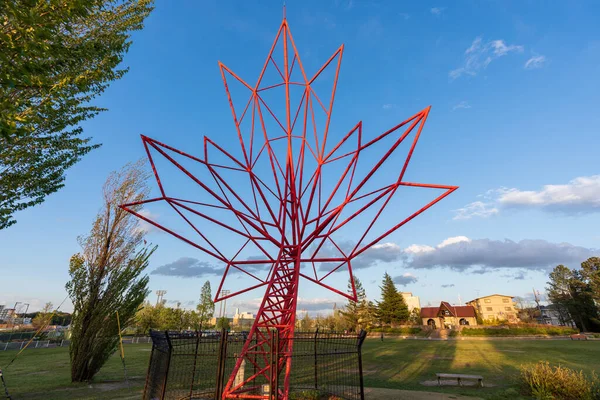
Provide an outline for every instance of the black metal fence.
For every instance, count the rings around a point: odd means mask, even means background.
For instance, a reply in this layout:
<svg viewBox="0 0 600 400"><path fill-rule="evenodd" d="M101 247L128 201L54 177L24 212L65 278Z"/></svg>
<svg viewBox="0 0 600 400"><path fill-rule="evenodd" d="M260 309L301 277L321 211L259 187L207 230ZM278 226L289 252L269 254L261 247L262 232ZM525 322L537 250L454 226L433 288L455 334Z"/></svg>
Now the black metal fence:
<svg viewBox="0 0 600 400"><path fill-rule="evenodd" d="M211 332L165 332L151 331L153 345L143 398L147 400L219 399L230 376L247 337L245 333ZM290 381L290 399L316 399L334 397L339 399L364 400L361 348L367 333L349 334L317 331L315 332L295 332ZM276 377L272 383L262 376L253 382L254 387L268 387L267 391L274 394L278 392L275 388L283 386L283 371L280 378ZM235 380L247 378L256 373L254 364L244 362L244 368L240 368ZM278 359L275 353L271 359Z"/></svg>

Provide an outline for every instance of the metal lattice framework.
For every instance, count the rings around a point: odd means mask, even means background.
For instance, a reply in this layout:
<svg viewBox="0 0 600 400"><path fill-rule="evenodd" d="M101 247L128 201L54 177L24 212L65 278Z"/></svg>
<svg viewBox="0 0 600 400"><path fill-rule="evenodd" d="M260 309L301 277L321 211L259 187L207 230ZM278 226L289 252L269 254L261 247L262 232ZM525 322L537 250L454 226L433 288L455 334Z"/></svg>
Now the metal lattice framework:
<svg viewBox="0 0 600 400"><path fill-rule="evenodd" d="M204 153L199 158L145 136L142 139L161 193L160 197L121 206L143 220L177 237L223 263L224 271L215 302L261 287L266 288L257 316L224 391L223 398L270 398L256 390L260 382L279 380L279 399L288 399L299 281L301 277L349 299L356 300L351 262L408 222L454 191L456 186L406 182L404 176L429 112L430 106L371 140L363 141L362 122L358 123L336 143L329 143L331 116L344 46L340 47L312 77L306 73L285 16L255 85L250 85L223 64L219 63L240 145L235 156L206 136L203 142ZM380 217L400 187L418 187L442 190L440 195L405 218ZM155 164L156 155L161 156L186 175L200 192L202 198L184 199L167 194ZM193 236L186 236L160 224L139 210L142 204L165 201L193 231ZM390 160L403 142L409 147L396 175L374 176L386 160ZM221 297L222 285L231 273L243 274L255 282L245 288ZM347 271L352 289L350 294L331 284L333 273ZM279 360L274 364L267 358L272 344L269 331L278 330ZM256 372L239 383L235 379L243 360L252 364ZM350 226L352 234L352 246L335 236ZM334 69L333 82L323 97L323 80L331 77L330 69ZM372 227L379 221L389 224L381 234L374 234ZM239 103L233 84L243 89L247 96ZM233 238L242 239L235 251L225 251L232 247ZM360 158L368 150L373 150L380 155L364 157ZM218 230L226 231L227 237L214 233ZM266 276L260 277L257 271L266 271ZM369 219L360 218L369 211ZM266 79L269 73L277 79Z"/></svg>

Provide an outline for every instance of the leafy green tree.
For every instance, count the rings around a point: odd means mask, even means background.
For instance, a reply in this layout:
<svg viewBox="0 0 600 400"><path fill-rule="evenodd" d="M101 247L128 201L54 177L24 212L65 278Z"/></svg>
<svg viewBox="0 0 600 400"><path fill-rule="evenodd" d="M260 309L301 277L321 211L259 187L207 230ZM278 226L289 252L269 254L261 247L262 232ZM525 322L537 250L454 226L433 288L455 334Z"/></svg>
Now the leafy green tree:
<svg viewBox="0 0 600 400"><path fill-rule="evenodd" d="M112 81L120 79L127 71L121 63L131 44L130 34L143 27L143 22L153 8L153 0L3 0L0 4L0 230L16 223L13 213L43 202L46 196L57 191L64 185L65 171L80 160L85 154L98 146L82 135L81 122L93 117L105 109L93 105L92 100L106 89Z"/></svg>
<svg viewBox="0 0 600 400"><path fill-rule="evenodd" d="M160 315L156 307L147 302L139 309L135 316L135 323L136 331L139 333L145 334L149 332L150 329L158 329L160 325Z"/></svg>
<svg viewBox="0 0 600 400"><path fill-rule="evenodd" d="M377 311L378 317L383 324L388 325L395 325L403 323L407 321L409 317L409 313L407 305L401 293L396 288L390 275L385 272L381 288L382 292L382 299L377 306Z"/></svg>
<svg viewBox="0 0 600 400"><path fill-rule="evenodd" d="M591 295L594 299L597 304L600 305L600 257L592 257L585 261L581 265L581 273L582 277L589 285L591 291Z"/></svg>
<svg viewBox="0 0 600 400"><path fill-rule="evenodd" d="M216 329L219 330L223 329L228 330L230 329L230 322L228 318L226 317L220 317L222 318L217 318L216 325Z"/></svg>
<svg viewBox="0 0 600 400"><path fill-rule="evenodd" d="M37 330L43 326L49 325L51 323L50 319L52 314L53 306L52 302L47 302L41 311L40 310L32 320L32 324Z"/></svg>
<svg viewBox="0 0 600 400"><path fill-rule="evenodd" d="M199 329L202 330L203 328L214 315L214 308L215 308L212 296L211 289L210 281L207 280L202 287L201 291L199 304L197 305L198 319Z"/></svg>
<svg viewBox="0 0 600 400"><path fill-rule="evenodd" d="M410 311L409 319L409 323L413 325L422 325L422 320L420 314L420 308L415 307L412 311Z"/></svg>
<svg viewBox="0 0 600 400"><path fill-rule="evenodd" d="M300 319L299 324L299 330L303 332L308 332L312 330L313 328L313 322L310 317L308 313L309 312L305 312L302 318Z"/></svg>
<svg viewBox="0 0 600 400"><path fill-rule="evenodd" d="M104 205L97 216L89 235L78 238L83 252L71 256L69 268L70 280L66 286L74 308L71 330L70 356L72 382L90 381L117 348L118 340L118 329L115 315L118 311L122 327L130 326L139 308L148 294L148 276L141 276L155 248L150 248L144 245L145 230L140 229L138 218L119 207L119 205L143 200L149 191L146 182L148 175L139 162L124 167L121 171L111 173L103 188ZM134 210L139 211L141 206L133 206Z"/></svg>
<svg viewBox="0 0 600 400"><path fill-rule="evenodd" d="M580 270L572 270L563 265L558 265L550 274L547 289L548 298L554 304L562 319L568 323L572 320L581 331L596 330L600 330L599 310L597 305L594 300L592 285L586 280L585 273Z"/></svg>

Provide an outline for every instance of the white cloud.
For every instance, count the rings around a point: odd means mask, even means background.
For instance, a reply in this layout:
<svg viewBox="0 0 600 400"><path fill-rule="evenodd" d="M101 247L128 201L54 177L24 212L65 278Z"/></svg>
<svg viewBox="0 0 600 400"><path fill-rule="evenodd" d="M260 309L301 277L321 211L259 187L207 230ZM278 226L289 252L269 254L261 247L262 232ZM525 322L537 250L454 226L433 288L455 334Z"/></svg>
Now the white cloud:
<svg viewBox="0 0 600 400"><path fill-rule="evenodd" d="M553 243L543 240L528 239L517 242L509 240L471 239L465 236L456 236L445 239L435 246L420 244L413 244L403 249L395 243L385 243L372 250L368 257L358 263L358 268L366 268L381 263L396 263L400 266L407 268L448 268L456 270L470 270L470 272L483 274L493 270L505 268L514 268L521 271L538 270L547 270L559 264L574 265L592 256L600 254L600 251L564 243ZM524 278L523 274L512 275L513 280Z"/></svg>
<svg viewBox="0 0 600 400"><path fill-rule="evenodd" d="M197 260L197 259L189 257L181 257L175 261L161 266L151 272L152 275L172 276L188 278L193 277L197 277L209 275L216 275L223 272L225 268L219 268L207 262Z"/></svg>
<svg viewBox="0 0 600 400"><path fill-rule="evenodd" d="M466 219L474 217L487 217L497 214L504 208L529 209L539 209L549 212L568 214L582 214L600 212L600 174L586 177L578 177L565 184L545 185L539 190L522 190L515 188L502 188L489 191L482 197L489 201L484 202L480 201L473 202L455 211L455 220Z"/></svg>
<svg viewBox="0 0 600 400"><path fill-rule="evenodd" d="M553 243L543 240L522 240L518 242L509 240L471 239L460 237L465 239L461 240L456 239L443 241L433 251L413 253L404 265L410 268L449 268L462 271L472 269L474 273L485 273L491 270L506 268L516 268L524 270L537 270L546 271L559 264L573 265L599 253L598 251L566 243ZM513 276L519 280L523 274Z"/></svg>
<svg viewBox="0 0 600 400"><path fill-rule="evenodd" d="M403 275L394 277L393 280L394 283L401 286L406 286L410 284L416 283L419 279L417 277L410 273L404 273Z"/></svg>
<svg viewBox="0 0 600 400"><path fill-rule="evenodd" d="M395 243L385 242L373 246L357 257L352 262L352 269L361 269L370 267L379 262L391 262L398 261L404 254L401 247ZM327 243L321 247L317 255L320 257L335 257L340 256L339 252L331 243ZM350 254L356 243L349 241L343 241L336 244L343 250L345 254ZM321 263L318 270L325 271L329 271L337 265L333 263ZM337 270L340 271L347 271L344 267ZM315 250L308 250L311 254Z"/></svg>
<svg viewBox="0 0 600 400"><path fill-rule="evenodd" d="M406 13L399 13L398 15L404 19L404 20L408 20L410 18L410 14Z"/></svg>
<svg viewBox="0 0 600 400"><path fill-rule="evenodd" d="M464 75L468 75L475 76L479 70L484 69L493 61L503 56L516 52L523 52L524 47L520 45L508 45L502 40L492 40L484 43L482 37L476 37L471 45L465 52L465 60L462 66L449 72L450 79L456 79Z"/></svg>
<svg viewBox="0 0 600 400"><path fill-rule="evenodd" d="M378 244L375 245L356 258L352 263L353 268L357 269L370 267L378 262L384 262L388 263L398 261L403 255L401 247L394 243L387 242Z"/></svg>
<svg viewBox="0 0 600 400"><path fill-rule="evenodd" d="M520 271L514 272L506 274L500 275L505 278L509 278L509 280L525 280L527 277L527 271L522 270Z"/></svg>
<svg viewBox="0 0 600 400"><path fill-rule="evenodd" d="M498 201L504 206L534 208L541 208L550 211L556 211L570 213L575 213L596 212L600 211L600 175L585 177L577 177L566 184L552 185L545 185L540 191L524 191L514 188L501 191Z"/></svg>
<svg viewBox="0 0 600 400"><path fill-rule="evenodd" d="M476 201L456 210L452 210L457 214L452 218L455 220L460 220L469 219L475 217L479 217L486 218L495 215L499 213L499 209L491 203L487 203L480 201Z"/></svg>
<svg viewBox="0 0 600 400"><path fill-rule="evenodd" d="M434 15L438 15L438 16L442 14L442 12L447 8L443 7L434 7L430 9L430 13Z"/></svg>
<svg viewBox="0 0 600 400"><path fill-rule="evenodd" d="M162 232L160 229L149 223L139 218L136 230L146 233L157 232ZM137 213L148 219L155 222L158 220L159 215L151 212L145 209L143 209Z"/></svg>
<svg viewBox="0 0 600 400"><path fill-rule="evenodd" d="M454 237L451 237L442 241L437 247L438 249L441 248L458 243L465 242L472 242L470 241L472 240L465 236L458 236Z"/></svg>
<svg viewBox="0 0 600 400"><path fill-rule="evenodd" d="M523 67L526 69L534 69L541 68L545 64L546 60L545 56L541 55L537 55L539 56L534 56L527 60Z"/></svg>
<svg viewBox="0 0 600 400"><path fill-rule="evenodd" d="M435 250L435 248L430 246L413 244L408 247L404 250L405 253L410 254L417 254L417 253L433 251Z"/></svg>
<svg viewBox="0 0 600 400"><path fill-rule="evenodd" d="M225 270L225 264L215 264L190 257L181 257L175 261L163 265L158 267L151 272L151 275L172 276L186 278L192 278L223 274ZM244 264L241 268L250 273L255 273L268 270L271 265L258 263L256 264ZM230 268L229 273L236 274L241 274L242 272L236 268ZM257 257L248 257L247 260L255 259Z"/></svg>
<svg viewBox="0 0 600 400"><path fill-rule="evenodd" d="M385 110L389 110L395 107L395 104L387 103L389 104L385 104L381 107Z"/></svg>
<svg viewBox="0 0 600 400"><path fill-rule="evenodd" d="M453 111L457 110L458 109L467 109L471 108L471 104L470 106L467 101L461 101L453 107Z"/></svg>
<svg viewBox="0 0 600 400"><path fill-rule="evenodd" d="M343 306L347 301L341 297L337 298L308 298L298 297L297 302L297 312L303 312L305 311L313 315L317 313L331 313L335 304L339 308ZM243 311L257 312L263 298L254 298L252 299L245 299L235 300L232 302L232 306L238 308Z"/></svg>

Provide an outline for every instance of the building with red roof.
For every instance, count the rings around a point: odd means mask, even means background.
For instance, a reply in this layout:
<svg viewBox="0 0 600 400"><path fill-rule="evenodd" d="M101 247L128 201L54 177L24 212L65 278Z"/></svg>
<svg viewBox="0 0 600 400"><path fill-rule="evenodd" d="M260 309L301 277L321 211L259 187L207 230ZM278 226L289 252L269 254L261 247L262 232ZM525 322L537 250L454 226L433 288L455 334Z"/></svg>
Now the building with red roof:
<svg viewBox="0 0 600 400"><path fill-rule="evenodd" d="M475 309L473 306L456 306L442 300L439 307L423 307L421 310L421 317L423 325L428 325L435 329L442 328L442 329L455 327L459 325L477 325Z"/></svg>

